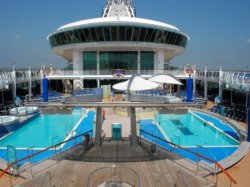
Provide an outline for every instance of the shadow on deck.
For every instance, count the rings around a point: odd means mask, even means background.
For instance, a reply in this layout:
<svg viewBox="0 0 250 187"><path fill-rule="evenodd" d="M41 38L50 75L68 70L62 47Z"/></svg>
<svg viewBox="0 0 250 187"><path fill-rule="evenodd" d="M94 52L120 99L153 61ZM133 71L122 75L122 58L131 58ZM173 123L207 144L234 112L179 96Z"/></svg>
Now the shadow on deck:
<svg viewBox="0 0 250 187"><path fill-rule="evenodd" d="M137 146L131 146L129 139L117 140L106 139L102 144L100 147L98 147L90 145L88 149L85 149L83 144L80 144L65 152L53 157L54 160L66 160L64 159L76 161L95 162L140 162L165 159L169 156L165 155L160 155L156 153L152 153L148 147L139 145Z"/></svg>

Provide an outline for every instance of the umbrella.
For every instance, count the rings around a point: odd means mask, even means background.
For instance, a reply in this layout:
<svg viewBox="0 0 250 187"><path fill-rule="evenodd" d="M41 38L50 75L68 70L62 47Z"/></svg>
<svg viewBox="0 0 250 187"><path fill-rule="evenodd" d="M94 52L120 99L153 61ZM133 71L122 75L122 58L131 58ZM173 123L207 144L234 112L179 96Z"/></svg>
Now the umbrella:
<svg viewBox="0 0 250 187"><path fill-rule="evenodd" d="M158 74L160 75L155 75L148 79L150 81L159 83L174 84L178 85L182 85L182 84L178 79L173 76L165 74Z"/></svg>
<svg viewBox="0 0 250 187"><path fill-rule="evenodd" d="M144 79L138 75L134 75L128 80L124 82L113 85L113 89L120 90L139 91L142 90L150 90L158 87L159 86L158 84Z"/></svg>

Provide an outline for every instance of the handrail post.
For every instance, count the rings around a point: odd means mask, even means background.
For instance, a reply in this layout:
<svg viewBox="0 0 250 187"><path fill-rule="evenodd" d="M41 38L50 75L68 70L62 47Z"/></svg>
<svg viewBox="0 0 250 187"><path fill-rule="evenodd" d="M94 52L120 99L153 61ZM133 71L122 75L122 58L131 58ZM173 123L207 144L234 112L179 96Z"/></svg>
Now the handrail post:
<svg viewBox="0 0 250 187"><path fill-rule="evenodd" d="M199 155L197 153L197 172L196 174L198 177L199 173L199 168L200 170L199 166L200 168L199 159Z"/></svg>
<svg viewBox="0 0 250 187"><path fill-rule="evenodd" d="M75 133L74 140L76 146L76 141L77 131L75 131Z"/></svg>
<svg viewBox="0 0 250 187"><path fill-rule="evenodd" d="M13 186L12 179L12 175L11 174L9 175L10 177L10 183L11 187ZM11 172L11 168L9 168L9 173Z"/></svg>
<svg viewBox="0 0 250 187"><path fill-rule="evenodd" d="M32 166L32 159L33 151L33 147L31 147L27 149L27 154L28 152L28 150L31 149L31 154L30 161L30 165L29 163L30 167L31 176L33 179Z"/></svg>
<svg viewBox="0 0 250 187"><path fill-rule="evenodd" d="M216 186L218 186L218 178L219 176L217 171L218 169L217 165L215 163L215 168L216 182ZM231 180L230 179L230 181L231 181Z"/></svg>
<svg viewBox="0 0 250 187"><path fill-rule="evenodd" d="M141 134L141 129L140 132L140 146L141 144L141 137L142 139Z"/></svg>

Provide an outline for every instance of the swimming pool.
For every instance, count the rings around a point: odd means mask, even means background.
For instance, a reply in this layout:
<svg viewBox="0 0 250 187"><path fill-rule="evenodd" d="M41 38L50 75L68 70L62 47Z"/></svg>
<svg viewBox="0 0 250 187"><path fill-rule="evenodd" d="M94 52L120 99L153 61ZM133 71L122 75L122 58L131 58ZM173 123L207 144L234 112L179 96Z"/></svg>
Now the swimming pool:
<svg viewBox="0 0 250 187"><path fill-rule="evenodd" d="M11 145L19 148L30 147L38 148L42 148L51 147L53 138L58 137L57 139L62 141L66 138L67 134L71 131L76 123L80 120L83 111L77 110L79 111L73 111L71 115L61 115L63 114L48 115L42 114L38 117L28 123L17 131L11 134L2 140L0 142L0 147L6 147L7 145Z"/></svg>
<svg viewBox="0 0 250 187"><path fill-rule="evenodd" d="M140 122L141 129L162 138L200 154L217 161L221 160L232 154L240 145L239 138L237 132L229 125L210 115L199 112L189 112L183 115L169 114L158 114L155 116L155 120L145 120ZM198 159L190 155L185 154L179 150L179 152L184 156L186 156L192 160ZM168 149L172 149L171 146L158 142L158 143L162 145ZM151 140L152 142L152 138L144 135L145 138Z"/></svg>
<svg viewBox="0 0 250 187"><path fill-rule="evenodd" d="M70 138L91 130L93 129L93 120L95 112L91 111L86 112L83 110L76 109L78 110L73 110L72 114L58 114L48 115L42 114L28 122L19 129L11 134L5 137L0 140L0 157L4 159L4 160L8 160L7 151L7 146L12 146L16 149L16 153L17 157L14 159L17 160L31 154L43 149L59 143ZM38 162L47 158L54 155L55 151L50 150L32 159L34 162ZM67 142L61 149L63 150L73 146L72 142Z"/></svg>
<svg viewBox="0 0 250 187"><path fill-rule="evenodd" d="M222 132L218 129L212 126L211 125L211 121L215 118L210 117L205 120L203 116L199 118L199 113L193 113L189 112L185 115L176 115L172 114L156 116L156 119L162 129L167 136L169 140L174 143L182 146L183 147L190 147L200 145L204 147L227 146L238 146L239 142L230 136Z"/></svg>

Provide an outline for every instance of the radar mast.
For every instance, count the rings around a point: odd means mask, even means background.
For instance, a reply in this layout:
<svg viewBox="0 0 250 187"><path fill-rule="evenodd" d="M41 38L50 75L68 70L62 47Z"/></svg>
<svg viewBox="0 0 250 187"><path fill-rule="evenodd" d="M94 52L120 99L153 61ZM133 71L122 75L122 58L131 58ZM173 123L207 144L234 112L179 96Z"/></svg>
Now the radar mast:
<svg viewBox="0 0 250 187"><path fill-rule="evenodd" d="M102 17L135 17L135 10L132 6L132 0L106 0L106 6L104 7Z"/></svg>

